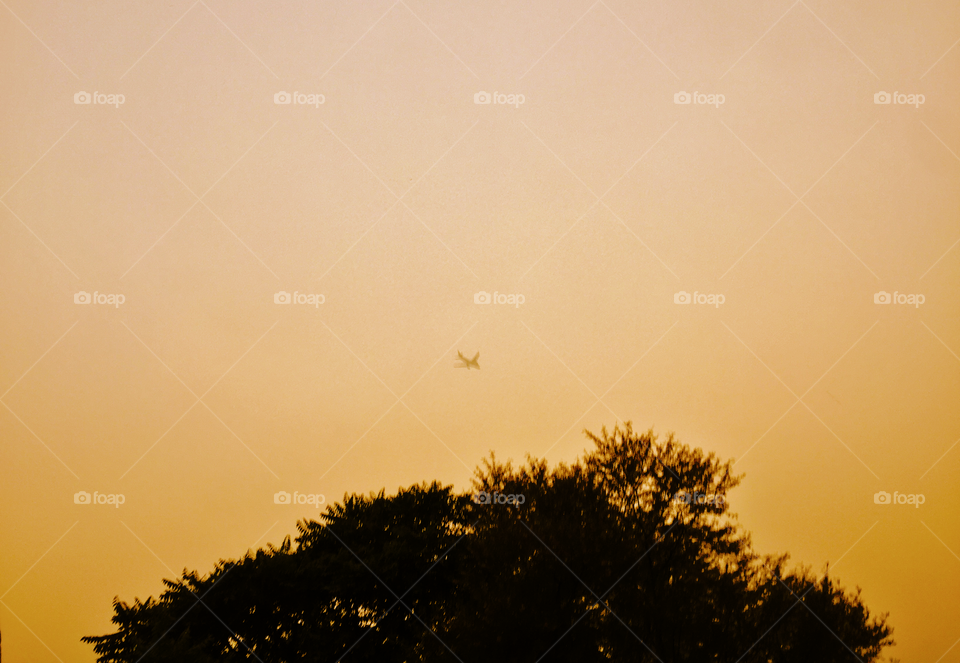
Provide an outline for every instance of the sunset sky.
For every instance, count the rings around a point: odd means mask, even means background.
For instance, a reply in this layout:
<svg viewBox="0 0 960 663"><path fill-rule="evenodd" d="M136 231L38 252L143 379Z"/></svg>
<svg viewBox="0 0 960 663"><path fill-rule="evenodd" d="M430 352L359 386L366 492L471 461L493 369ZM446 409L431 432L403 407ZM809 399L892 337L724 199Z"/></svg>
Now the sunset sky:
<svg viewBox="0 0 960 663"><path fill-rule="evenodd" d="M873 613L889 612L897 645L886 652L906 662L960 663L960 5L953 3L774 1L635 3L624 0L454 3L426 0L343 3L180 1L146 3L1 0L0 5L0 118L0 468L0 615L4 660L93 662L96 655L79 637L111 632L112 601L156 596L167 578L296 534L296 519L319 515L315 506L274 504L277 491L325 495L325 501L437 479L465 490L481 458L573 460L587 447L583 433L628 420L735 462L744 479L729 501L760 553L781 553L857 587ZM874 503L880 492L925 495L922 506ZM124 496L122 505L74 503L79 492ZM276 293L323 295L321 304L275 304ZM481 293L523 295L523 304L474 303ZM454 368L457 351L479 356L480 371ZM83 305L80 293L123 296ZM715 303L677 304L696 292Z"/></svg>

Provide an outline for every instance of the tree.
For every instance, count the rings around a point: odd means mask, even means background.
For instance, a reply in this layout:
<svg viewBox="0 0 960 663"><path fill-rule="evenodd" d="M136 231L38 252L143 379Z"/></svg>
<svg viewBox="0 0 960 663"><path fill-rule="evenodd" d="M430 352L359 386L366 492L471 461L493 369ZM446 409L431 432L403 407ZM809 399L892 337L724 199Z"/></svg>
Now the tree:
<svg viewBox="0 0 960 663"><path fill-rule="evenodd" d="M701 661L738 663L878 660L882 649L893 644L886 614L872 618L857 591L848 593L826 572L819 579L806 568L788 570L788 556L759 556L728 510L726 496L739 482L730 463L681 444L674 437L634 432L629 424L590 437L595 447L574 464L550 468L545 461L531 458L518 469L491 456L475 473L474 494L491 496L480 500L435 482L399 490L396 494L350 495L314 520L299 522L297 539L253 552L236 561L220 561L208 576L186 571L177 581L166 580L161 597L130 605L114 600L116 633L87 637L103 663L250 661L274 663L352 660L429 661Z"/></svg>

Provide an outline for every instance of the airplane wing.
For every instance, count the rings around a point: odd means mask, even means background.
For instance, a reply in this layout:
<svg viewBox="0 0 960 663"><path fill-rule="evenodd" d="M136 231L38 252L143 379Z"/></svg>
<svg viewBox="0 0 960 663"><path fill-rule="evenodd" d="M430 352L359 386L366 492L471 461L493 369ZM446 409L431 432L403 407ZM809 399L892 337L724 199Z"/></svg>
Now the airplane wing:
<svg viewBox="0 0 960 663"><path fill-rule="evenodd" d="M478 359L480 355L479 350L476 354L470 361L473 363L477 362Z"/></svg>

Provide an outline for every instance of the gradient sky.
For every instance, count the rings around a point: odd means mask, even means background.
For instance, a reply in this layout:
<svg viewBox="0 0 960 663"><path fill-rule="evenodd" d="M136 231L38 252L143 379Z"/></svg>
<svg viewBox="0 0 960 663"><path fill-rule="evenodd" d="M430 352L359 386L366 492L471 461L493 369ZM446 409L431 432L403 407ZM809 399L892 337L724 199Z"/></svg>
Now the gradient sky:
<svg viewBox="0 0 960 663"><path fill-rule="evenodd" d="M862 589L870 610L890 613L898 646L887 652L905 661L960 662L960 110L960 7L955 3L776 1L633 3L622 1L449 3L415 0L301 6L294 2L57 3L3 0L0 10L0 114L0 321L0 628L10 661L94 661L81 636L110 632L111 600L157 595L161 580L293 535L297 518L317 515L311 507L273 504L278 490L341 496L437 479L464 489L483 455L572 461L587 445L581 431L628 420L733 460L746 478L730 499L760 553L781 552ZM925 494L922 507L873 504L877 491ZM73 504L77 491L124 494L122 507ZM280 290L325 295L320 307L274 304ZM74 304L78 291L124 294L120 307ZM478 291L524 295L521 307L474 304ZM79 91L125 95L122 106L74 104ZM474 104L479 91L524 95L522 106ZM679 291L724 295L722 306L674 304ZM879 291L924 295L922 306L874 304ZM320 106L274 104L279 91L325 95ZM880 91L925 95L922 106L873 103ZM723 105L675 104L680 91L724 95ZM454 369L455 351L480 354L480 372Z"/></svg>

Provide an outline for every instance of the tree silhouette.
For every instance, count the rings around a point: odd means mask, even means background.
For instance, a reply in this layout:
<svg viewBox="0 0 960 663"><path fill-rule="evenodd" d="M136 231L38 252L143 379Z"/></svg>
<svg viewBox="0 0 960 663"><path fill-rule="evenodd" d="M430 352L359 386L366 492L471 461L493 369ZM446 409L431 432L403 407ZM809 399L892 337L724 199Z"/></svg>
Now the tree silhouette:
<svg viewBox="0 0 960 663"><path fill-rule="evenodd" d="M545 461L531 458L519 469L492 456L476 471L474 490L491 498L477 499L436 482L398 490L397 494L352 495L329 507L319 520L298 522L299 535L234 561L220 561L208 576L186 571L175 581L167 580L161 597L129 605L114 599L116 633L82 638L93 645L101 663L251 661L264 663L358 661L590 661L785 663L878 660L882 649L893 643L885 615L872 617L857 592L844 591L826 572L819 579L807 568L787 569L788 556L761 556L752 551L749 536L738 528L724 498L739 482L730 464L679 443L671 434L660 440L650 431L638 435L629 424L590 437L596 447L574 464L550 468ZM523 495L522 504L502 504L505 495Z"/></svg>

